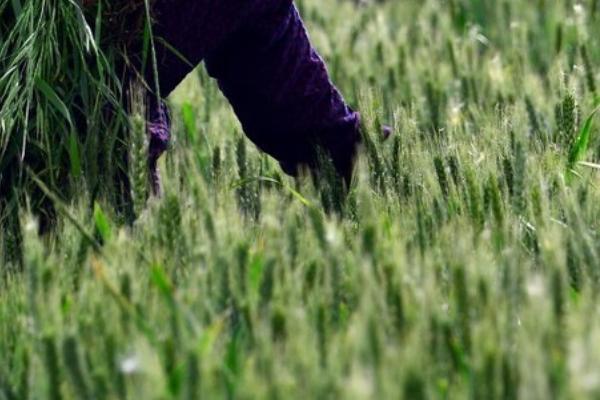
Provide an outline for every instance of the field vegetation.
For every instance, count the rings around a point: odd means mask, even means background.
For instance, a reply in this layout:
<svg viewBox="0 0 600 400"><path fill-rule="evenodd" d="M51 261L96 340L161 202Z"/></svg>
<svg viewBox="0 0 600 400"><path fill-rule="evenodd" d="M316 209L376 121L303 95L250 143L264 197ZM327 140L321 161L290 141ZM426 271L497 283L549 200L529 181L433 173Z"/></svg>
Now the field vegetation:
<svg viewBox="0 0 600 400"><path fill-rule="evenodd" d="M40 37L7 36L7 19L0 22L0 166L11 174L10 191L0 170L0 203L3 208L0 293L0 399L260 399L399 399L501 399L598 398L600 394L600 180L600 142L595 115L600 99L600 2L596 0L404 0L382 1L298 0L315 44L328 63L333 79L364 118L364 143L353 188L345 199L332 179L288 178L244 137L232 111L201 66L171 97L175 141L161 164L165 195L147 201L144 122L139 110L108 119L101 105L111 102L110 56L95 48L97 25L86 26L75 2L64 0L0 1L0 13L32 12L22 31L39 22ZM56 50L55 68L63 58L47 35L62 34L47 24L62 15L72 21L87 47L64 50L81 52L84 64L73 64L73 74L58 79L53 68L36 70L35 58L27 62L32 71L10 70L10 60ZM129 207L122 207L123 190L113 183L118 165L107 150L128 153ZM36 205L51 202L57 219L49 234L40 237ZM28 167L15 168L23 140L38 149ZM83 133L70 118L83 108L89 117ZM378 133L384 123L392 126L396 134L384 143ZM41 20L31 7L44 3L47 18ZM35 122L19 116L37 106ZM80 82L93 91L68 92Z"/></svg>

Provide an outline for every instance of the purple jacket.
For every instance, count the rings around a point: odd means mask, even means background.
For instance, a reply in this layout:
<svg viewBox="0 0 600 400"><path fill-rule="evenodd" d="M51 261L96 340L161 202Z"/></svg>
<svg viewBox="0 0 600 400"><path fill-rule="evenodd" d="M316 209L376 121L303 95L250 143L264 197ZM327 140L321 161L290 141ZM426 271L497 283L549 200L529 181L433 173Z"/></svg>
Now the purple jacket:
<svg viewBox="0 0 600 400"><path fill-rule="evenodd" d="M158 38L157 47L161 94L169 94L192 69L193 65L205 61L209 74L216 79L221 89L230 102L247 135L258 147L278 160L287 173L294 174L300 165L315 166L317 143L329 152L339 173L350 180L356 147L360 140L359 127L359 115L348 107L330 79L323 61L311 45L301 18L291 0L158 0L154 9L155 17L154 33ZM155 107L151 117L151 165L155 166L156 160L166 148L170 137L168 116L164 107ZM175 54L168 47L175 48L186 60Z"/></svg>

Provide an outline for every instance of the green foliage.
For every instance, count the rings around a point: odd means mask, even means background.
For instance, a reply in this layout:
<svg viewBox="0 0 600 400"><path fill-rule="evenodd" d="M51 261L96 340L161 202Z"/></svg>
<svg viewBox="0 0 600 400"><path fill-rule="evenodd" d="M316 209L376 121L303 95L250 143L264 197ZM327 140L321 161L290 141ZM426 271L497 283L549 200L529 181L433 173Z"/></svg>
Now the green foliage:
<svg viewBox="0 0 600 400"><path fill-rule="evenodd" d="M98 19L92 10L84 10L78 1L52 0L0 0L0 129L0 204L16 201L22 206L27 203L50 221L54 209L41 189L31 178L33 173L51 192L59 193L62 200L78 199L85 192L92 200L102 199L125 215L131 203L127 180L128 135L129 125L123 103L125 89L119 80L121 60L119 46L108 38L106 18L100 18L103 2L98 2Z"/></svg>
<svg viewBox="0 0 600 400"><path fill-rule="evenodd" d="M568 160L568 164L569 168L573 168L577 162L581 161L584 157L588 149L591 138L593 123L595 116L600 109L600 108L596 108L590 115L586 120L577 137L574 141L570 149Z"/></svg>
<svg viewBox="0 0 600 400"><path fill-rule="evenodd" d="M600 142L593 123L600 33L600 2L484 0L420 1L298 1L314 41L326 59L336 82L364 117L365 138L355 180L346 198L324 157L321 179L283 177L277 164L260 153L244 138L227 102L201 67L171 98L175 127L173 148L161 162L165 196L148 201L143 99L132 99L128 111L109 121L100 104L118 105L121 94L109 75L112 56L96 51L95 25L84 30L74 2L66 1L0 0L0 73L1 185L0 399L345 398L351 399L506 398L596 398L600 395L598 297L600 286L600 189L597 184ZM119 170L132 184L125 189L138 220L132 225L123 225L122 198L114 178ZM32 215L40 203L52 205L57 219L49 234L37 236L44 216ZM382 124L394 126L395 136L386 142L379 139ZM66 34L78 35L78 49L53 46L67 41ZM72 75L54 76L64 62L73 66ZM76 80L84 79L85 97L76 100ZM86 110L85 126L78 126L78 109ZM19 165L24 138L29 159ZM93 68L83 68L82 53ZM22 32L36 33L28 42Z"/></svg>

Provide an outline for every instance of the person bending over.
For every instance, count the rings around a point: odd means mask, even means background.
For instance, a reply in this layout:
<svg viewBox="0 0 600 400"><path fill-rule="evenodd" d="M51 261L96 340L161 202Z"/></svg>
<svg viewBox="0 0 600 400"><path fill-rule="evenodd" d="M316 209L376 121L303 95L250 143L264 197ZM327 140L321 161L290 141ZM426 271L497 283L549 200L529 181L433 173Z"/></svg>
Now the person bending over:
<svg viewBox="0 0 600 400"><path fill-rule="evenodd" d="M349 107L330 79L324 62L311 44L303 22L292 0L155 0L152 6L153 27L160 90L163 95L170 93L196 65L204 61L209 75L217 80L219 87L232 106L246 134L260 149L276 159L287 174L296 175L303 166L318 171L317 155L320 147L330 157L338 174L348 187L351 181L357 148L361 140L359 114ZM161 101L154 101L150 111L149 125L150 145L149 163L151 170L153 191L158 195L160 186L156 164L159 157L166 149L171 136L168 110ZM153 82L153 68L145 67L146 82Z"/></svg>

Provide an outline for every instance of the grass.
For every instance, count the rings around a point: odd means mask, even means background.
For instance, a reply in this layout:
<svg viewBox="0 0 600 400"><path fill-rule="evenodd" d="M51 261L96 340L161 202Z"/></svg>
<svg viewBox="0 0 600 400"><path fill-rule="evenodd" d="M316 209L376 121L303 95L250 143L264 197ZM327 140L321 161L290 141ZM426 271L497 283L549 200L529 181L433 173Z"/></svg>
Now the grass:
<svg viewBox="0 0 600 400"><path fill-rule="evenodd" d="M128 88L119 80L123 72L121 57L123 50L115 36L119 36L121 19L102 17L115 11L105 2L94 2L99 6L82 9L77 0L0 0L0 99L0 220L3 226L17 226L17 208L28 203L30 208L38 210L43 231L50 230L56 214L56 205L34 180L39 180L51 191L67 202L80 197L80 193L87 192L91 200L101 199L120 211L123 220L133 220L133 206L127 186L128 164L128 120L126 103ZM17 249L4 252L2 259L6 262L21 262L18 250L21 246L18 229L2 229L16 238L4 242L4 247ZM136 110L131 110L131 114L140 113ZM135 13L127 16L133 20Z"/></svg>
<svg viewBox="0 0 600 400"><path fill-rule="evenodd" d="M595 1L391 1L365 2L305 0L298 2L316 44L328 62L335 82L364 116L365 142L354 188L343 203L327 182L316 189L309 179L293 180L245 140L231 110L201 67L172 96L176 141L162 163L165 195L144 205L143 172L135 162L129 167L139 219L125 226L109 195L97 197L86 185L68 198L51 186L46 188L59 216L54 234L38 238L37 223L26 204L11 211L22 227L3 233L3 252L8 252L17 235L24 249L21 271L9 259L0 285L0 398L160 398L507 398L596 398L600 396L599 305L600 265L598 235L600 210L598 176L600 145L594 116L597 105L599 3ZM61 101L70 111L71 99L48 82L31 88L64 125ZM382 144L376 134L383 123L393 124L396 135ZM128 149L133 156L147 144L134 130ZM143 122L135 112L130 116L138 132Z"/></svg>

